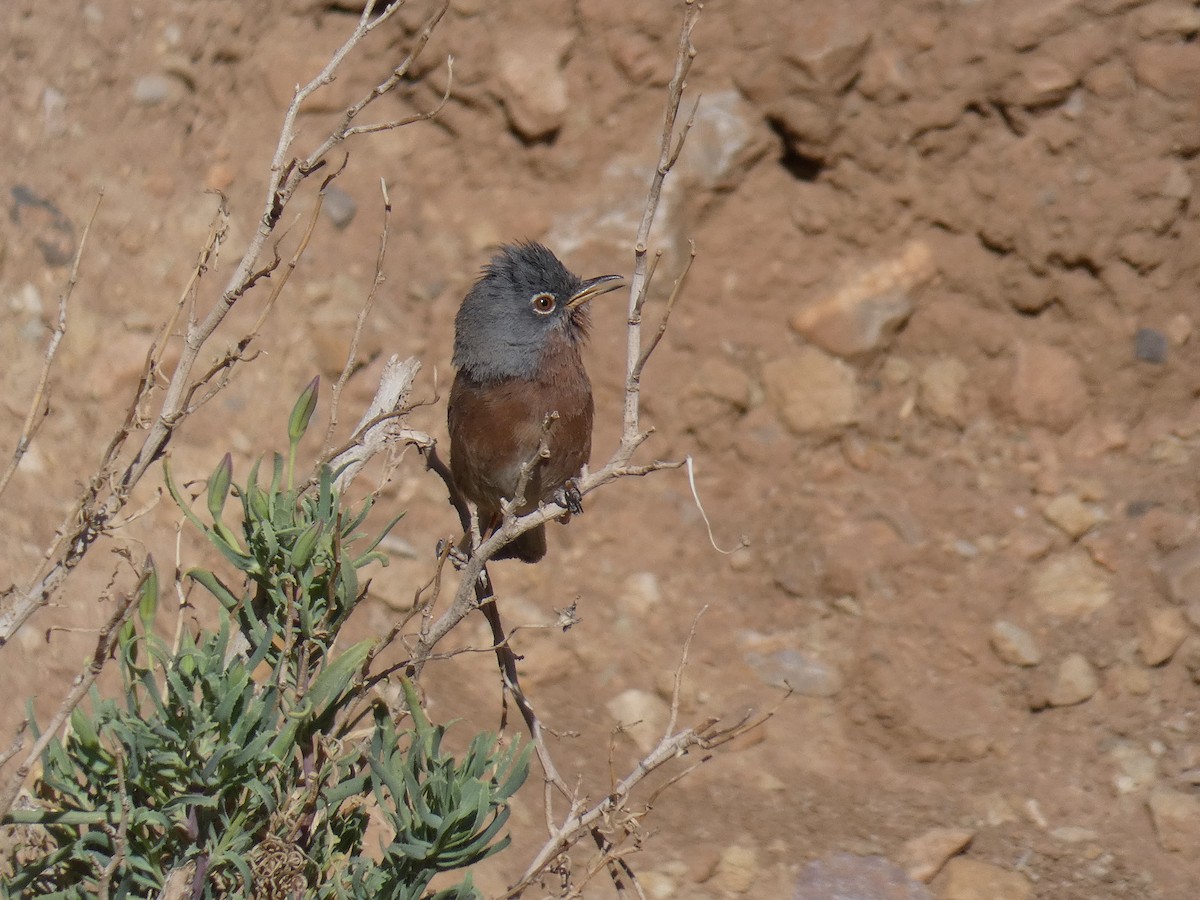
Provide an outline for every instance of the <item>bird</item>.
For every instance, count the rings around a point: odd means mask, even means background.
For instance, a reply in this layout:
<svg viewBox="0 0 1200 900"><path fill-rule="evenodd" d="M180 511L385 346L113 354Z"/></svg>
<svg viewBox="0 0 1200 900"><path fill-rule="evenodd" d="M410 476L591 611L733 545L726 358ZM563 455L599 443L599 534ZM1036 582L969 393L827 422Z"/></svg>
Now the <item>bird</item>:
<svg viewBox="0 0 1200 900"><path fill-rule="evenodd" d="M581 512L574 482L590 459L594 411L592 388L580 354L589 331L589 301L622 285L621 275L607 275L583 279L570 272L552 251L536 241L501 245L464 298L456 315L453 365L456 370L447 408L451 473L458 491L477 506L481 534L485 538L502 523L501 502L516 500L523 465L529 473L517 515L528 513L543 503L556 502L573 512ZM544 524L516 537L492 558L539 562L548 550ZM544 439L546 453L538 456Z"/></svg>

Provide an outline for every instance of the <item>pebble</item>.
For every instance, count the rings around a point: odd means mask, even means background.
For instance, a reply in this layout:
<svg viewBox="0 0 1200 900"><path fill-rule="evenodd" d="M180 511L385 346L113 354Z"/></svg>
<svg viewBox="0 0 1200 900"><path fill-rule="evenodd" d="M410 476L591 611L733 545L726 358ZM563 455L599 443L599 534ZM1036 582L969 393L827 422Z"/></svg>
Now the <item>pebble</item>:
<svg viewBox="0 0 1200 900"><path fill-rule="evenodd" d="M1010 664L1025 667L1038 665L1042 659L1042 653L1035 640L1027 631L1008 621L998 620L993 624L990 635L990 643L997 656L1003 661Z"/></svg>
<svg viewBox="0 0 1200 900"><path fill-rule="evenodd" d="M1084 550L1071 550L1048 557L1034 568L1030 581L1030 593L1034 604L1046 614L1065 619L1083 619L1105 606L1114 598L1108 572L1097 565Z"/></svg>
<svg viewBox="0 0 1200 900"><path fill-rule="evenodd" d="M1135 359L1156 364L1166 363L1168 351L1168 339L1162 332L1151 328L1139 328L1135 334L1134 345Z"/></svg>
<svg viewBox="0 0 1200 900"><path fill-rule="evenodd" d="M1073 539L1077 539L1105 520L1104 509L1093 503L1086 503L1077 493L1069 492L1058 495L1049 502L1043 510L1043 517Z"/></svg>
<svg viewBox="0 0 1200 900"><path fill-rule="evenodd" d="M855 370L844 362L814 347L805 346L799 349L795 354L768 362L762 369L763 385L767 403L785 426L795 434L813 434L844 427L856 422L860 414L860 394Z"/></svg>
<svg viewBox="0 0 1200 900"><path fill-rule="evenodd" d="M1143 790L1151 786L1158 780L1158 763L1155 757L1139 746L1130 742L1123 742L1116 745L1108 754L1118 769L1112 782L1118 795L1128 794Z"/></svg>
<svg viewBox="0 0 1200 900"><path fill-rule="evenodd" d="M1108 572L1099 567L1085 551L1072 550L1046 558L1034 568L1030 581L1030 593L1039 610L1059 618L1068 619L1083 619L1105 606L1113 599Z"/></svg>
<svg viewBox="0 0 1200 900"><path fill-rule="evenodd" d="M826 351L843 356L867 352L882 346L894 331L913 311L910 291L931 279L936 272L931 248L923 240L910 241L897 255L871 266L856 268L855 273L825 295L808 303L792 317L791 328Z"/></svg>
<svg viewBox="0 0 1200 900"><path fill-rule="evenodd" d="M606 706L608 711L642 753L647 753L657 745L664 735L664 730L669 719L670 709L666 702L653 693L637 689L628 689L609 701Z"/></svg>
<svg viewBox="0 0 1200 900"><path fill-rule="evenodd" d="M756 111L736 89L706 93L696 113L687 137L687 150L680 158L679 165L673 172L693 190L697 188L707 191L728 191L736 187L754 164L777 145Z"/></svg>
<svg viewBox="0 0 1200 900"><path fill-rule="evenodd" d="M746 652L744 659L767 685L778 687L789 687L797 694L816 697L832 697L839 693L843 685L843 677L836 666L817 659L796 649L784 649L768 654Z"/></svg>
<svg viewBox="0 0 1200 900"><path fill-rule="evenodd" d="M157 73L139 77L133 84L133 98L135 103L144 106L155 106L177 101L182 98L186 89L184 83L178 79L166 74Z"/></svg>
<svg viewBox="0 0 1200 900"><path fill-rule="evenodd" d="M1072 652L1060 664L1047 698L1049 705L1055 707L1062 707L1075 705L1085 702L1091 698L1099 688L1099 681L1096 671L1082 654Z"/></svg>
<svg viewBox="0 0 1200 900"><path fill-rule="evenodd" d="M962 857L949 860L944 871L944 882L938 896L940 900L1028 900L1033 896L1032 885L1023 875L980 861Z"/></svg>
<svg viewBox="0 0 1200 900"><path fill-rule="evenodd" d="M526 141L543 140L558 131L564 122L569 106L567 84L563 71L566 52L574 37L569 30L532 28L509 35L502 43L498 58L497 73L506 112L512 129Z"/></svg>
<svg viewBox="0 0 1200 900"><path fill-rule="evenodd" d="M633 573L626 577L623 583L619 601L625 612L639 616L645 615L661 603L662 593L657 576L652 572L645 571Z"/></svg>
<svg viewBox="0 0 1200 900"><path fill-rule="evenodd" d="M351 195L335 185L331 185L326 189L322 211L330 220L336 229L343 230L353 221L357 211L357 203Z"/></svg>
<svg viewBox="0 0 1200 900"><path fill-rule="evenodd" d="M884 857L872 855L863 856L844 853L838 853L810 862L800 873L791 900L832 900L839 897L848 900L932 900L933 896L924 885L910 878L902 868Z"/></svg>
<svg viewBox="0 0 1200 900"><path fill-rule="evenodd" d="M1160 846L1165 850L1175 852L1193 853L1200 844L1200 797L1165 787L1157 787L1149 795L1146 801Z"/></svg>
<svg viewBox="0 0 1200 900"><path fill-rule="evenodd" d="M1177 652L1178 657L1191 676L1194 683L1200 683L1200 636L1193 634L1186 638Z"/></svg>
<svg viewBox="0 0 1200 900"><path fill-rule="evenodd" d="M963 851L975 837L975 831L963 829L939 827L931 830L906 842L900 852L900 861L904 866L909 877L916 881L928 883L940 872L950 858Z"/></svg>
<svg viewBox="0 0 1200 900"><path fill-rule="evenodd" d="M1141 623L1138 648L1144 663L1148 666L1158 666L1170 660L1190 633L1189 626L1182 610L1176 607L1160 607L1146 612Z"/></svg>
<svg viewBox="0 0 1200 900"><path fill-rule="evenodd" d="M1173 347L1180 347L1187 343L1194 331L1194 324L1191 318L1185 313L1178 313L1169 320L1165 327L1165 332Z"/></svg>
<svg viewBox="0 0 1200 900"><path fill-rule="evenodd" d="M935 419L951 422L961 427L966 424L966 414L963 391L969 376L969 371L964 363L954 357L935 361L927 366L920 376L919 384L920 388L918 404L923 411Z"/></svg>
<svg viewBox="0 0 1200 900"><path fill-rule="evenodd" d="M727 847L722 851L711 880L712 886L722 892L725 896L746 894L753 888L761 873L757 851L751 847L734 844Z"/></svg>
<svg viewBox="0 0 1200 900"><path fill-rule="evenodd" d="M1192 540L1181 545L1163 556L1155 567L1156 580L1160 590L1168 600L1181 605L1200 599L1200 541Z"/></svg>
<svg viewBox="0 0 1200 900"><path fill-rule="evenodd" d="M1019 342L1016 349L1014 371L1011 386L1011 394L1014 411L1023 422L1034 425L1041 425L1059 432L1065 432L1076 423L1087 407L1089 396L1080 363L1066 351L1054 346L1038 343Z"/></svg>

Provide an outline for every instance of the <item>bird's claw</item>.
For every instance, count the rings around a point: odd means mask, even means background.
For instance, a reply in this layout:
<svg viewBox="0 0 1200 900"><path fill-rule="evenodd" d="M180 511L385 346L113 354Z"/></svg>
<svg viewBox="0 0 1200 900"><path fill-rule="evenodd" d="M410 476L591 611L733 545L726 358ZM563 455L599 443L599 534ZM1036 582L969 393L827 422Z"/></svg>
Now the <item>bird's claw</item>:
<svg viewBox="0 0 1200 900"><path fill-rule="evenodd" d="M583 514L582 494L574 480L569 480L562 487L555 491L554 500L557 504L573 515L579 515Z"/></svg>
<svg viewBox="0 0 1200 900"><path fill-rule="evenodd" d="M465 566L469 559L468 555L462 551L462 549L456 545L447 548L447 542L444 538L437 542L436 549L436 556L440 559L444 555L456 571L461 571Z"/></svg>

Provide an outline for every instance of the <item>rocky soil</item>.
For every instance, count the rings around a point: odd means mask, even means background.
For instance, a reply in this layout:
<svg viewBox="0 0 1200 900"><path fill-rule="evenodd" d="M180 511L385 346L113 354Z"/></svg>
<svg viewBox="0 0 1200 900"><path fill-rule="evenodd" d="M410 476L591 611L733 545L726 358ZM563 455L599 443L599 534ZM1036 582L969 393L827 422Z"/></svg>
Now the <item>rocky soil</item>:
<svg viewBox="0 0 1200 900"><path fill-rule="evenodd" d="M551 555L536 568L505 562L495 573L509 623L543 623L577 600L580 626L519 632L525 683L553 730L558 761L593 797L608 789L610 730L620 721L645 721L613 742L621 771L663 718L682 642L703 606L681 697L684 720L775 708L787 682L796 690L771 719L657 800L635 868L648 897L1088 898L1192 899L1200 882L1200 535L1195 470L1200 444L1199 258L1200 8L1184 0L765 0L742 4L711 0L698 28L690 95L702 98L653 243L664 250L657 303L695 241L697 256L670 330L646 374L644 403L655 457L694 456L698 492L728 555L714 550L682 472L618 484L591 497L585 516L551 532ZM68 268L100 184L105 188L53 380L52 413L2 501L0 582L21 581L33 567L126 406L149 341L181 292L222 190L234 211L227 247L240 248L255 224L274 138L295 84L312 76L353 25L352 3L116 0L73 7L13 0L0 11L0 91L10 99L0 154L6 160L0 238L0 447L14 447ZM360 350L372 361L347 387L346 408L365 402L387 354L418 355L425 364L416 424L442 436L454 310L496 241L543 239L583 275L628 270L676 40L678 9L667 3L454 0L414 79L384 112L399 117L433 105L446 86L446 55L455 55L452 97L438 120L356 141L308 253L260 338L261 355L178 436L171 453L182 478L203 479L227 449L242 473L254 457L283 444L286 407L314 372L335 378L375 268L383 178L395 205L383 291ZM153 476L134 497L135 520L98 545L66 594L0 653L1 733L10 733L29 694L47 711L92 645L119 548L172 561L177 518ZM406 459L383 489L386 508L409 509L359 628L385 632L430 570L433 539L454 528L437 481ZM393 29L373 36L299 118L301 144L392 67L430 8L415 2ZM494 728L499 685L490 656L470 653L430 671L435 714ZM606 458L619 434L624 316L617 302L597 308L588 362L599 402L595 458ZM479 874L485 889L501 889L541 842L540 797L534 784L514 814L516 846ZM213 349L218 354L257 313L245 309ZM487 646L482 622L471 624L458 644ZM586 896L613 896L599 880Z"/></svg>

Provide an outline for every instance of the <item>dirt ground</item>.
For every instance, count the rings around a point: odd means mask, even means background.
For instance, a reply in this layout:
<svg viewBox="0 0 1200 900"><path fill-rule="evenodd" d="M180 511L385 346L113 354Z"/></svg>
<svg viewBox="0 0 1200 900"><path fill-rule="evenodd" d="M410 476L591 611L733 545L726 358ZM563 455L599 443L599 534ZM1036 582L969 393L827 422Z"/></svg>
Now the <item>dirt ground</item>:
<svg viewBox="0 0 1200 900"><path fill-rule="evenodd" d="M632 864L648 897L1192 898L1200 895L1200 688L1200 528L1194 467L1200 441L1197 315L1200 149L1200 9L1182 0L712 1L699 23L689 95L701 104L652 243L664 250L654 301L659 307L693 240L698 254L670 328L645 377L648 458L695 457L697 490L713 523L715 550L681 471L621 482L589 497L585 516L552 531L545 562L496 566L501 605L510 623L543 623L577 600L581 625L519 632L525 684L552 730L559 767L595 798L608 789L610 732L618 720L659 718L688 628L702 608L681 697L684 722L778 708L768 724L723 751L656 801ZM226 252L202 295L211 302L256 223L278 127L295 84L313 76L354 25L353 3L111 0L77 6L9 0L0 15L5 212L0 222L0 447L14 447L78 238L103 186L52 387L52 412L0 507L0 582L25 580L126 407L149 342L185 284L222 189L234 211ZM370 360L345 391L343 419L355 419L389 353L423 360L415 425L443 437L454 311L492 245L508 239L543 239L582 275L628 271L678 32L676 4L597 0L501 4L454 0L411 81L378 115L400 117L436 104L454 55L452 97L436 121L351 141L338 196L260 337L261 355L177 435L170 451L181 478L202 480L228 449L240 474L258 454L283 446L287 406L316 371L335 378L375 268L384 180L394 205L383 290L360 349ZM0 652L0 734L10 733L31 694L44 716L92 645L119 548L173 560L177 515L152 472L128 509L136 518L96 545L67 592ZM433 540L455 528L439 483L411 458L383 486L384 508L408 510L358 629L384 633L431 570ZM395 25L373 35L300 117L297 149L306 150L339 111L387 73L430 8L414 0ZM493 658L478 652L442 664L426 676L435 715L494 729L499 690ZM616 446L624 371L623 308L597 303L587 360L597 396L596 464ZM542 843L540 793L532 781L514 813L515 847L479 872L481 887L499 891ZM935 832L968 846L923 888L889 874L853 895L820 880L839 865L865 885L871 856L934 873L945 859ZM212 346L219 354L258 313L255 298ZM483 622L468 622L454 645L487 647ZM612 740L617 772L636 758L633 738ZM614 896L602 876L585 896Z"/></svg>

